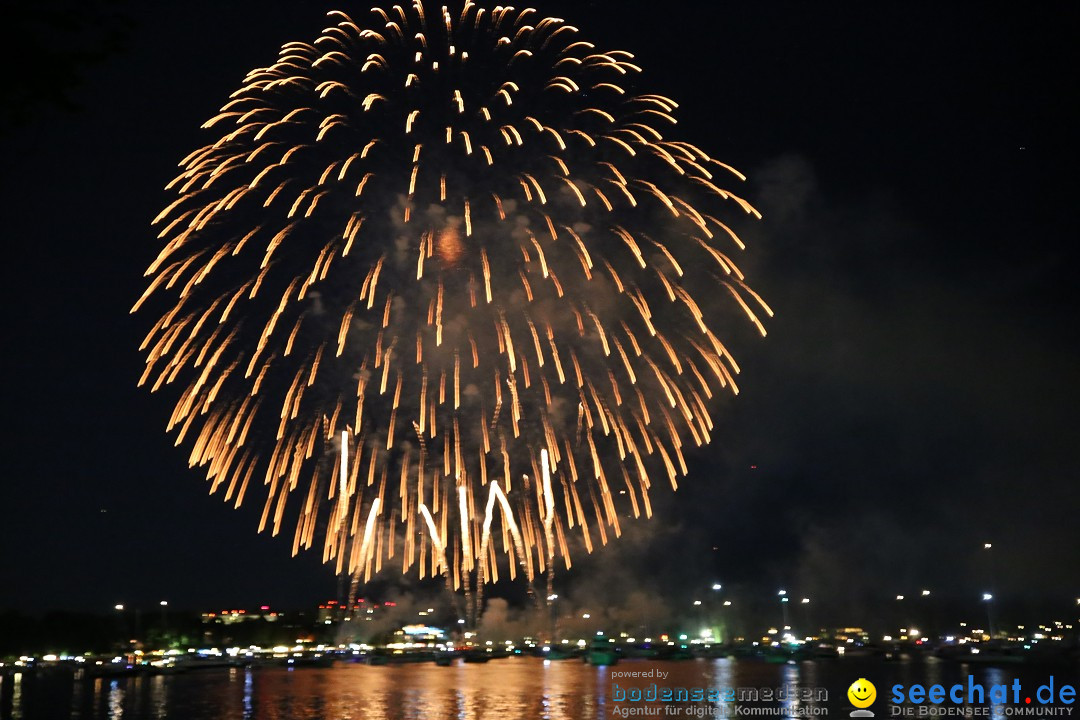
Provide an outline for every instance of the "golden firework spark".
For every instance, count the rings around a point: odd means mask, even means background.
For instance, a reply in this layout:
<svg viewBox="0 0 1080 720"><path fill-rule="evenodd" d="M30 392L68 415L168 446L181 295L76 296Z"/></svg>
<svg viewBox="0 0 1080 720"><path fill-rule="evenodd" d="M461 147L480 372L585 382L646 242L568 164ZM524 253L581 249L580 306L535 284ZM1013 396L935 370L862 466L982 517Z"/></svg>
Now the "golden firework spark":
<svg viewBox="0 0 1080 720"><path fill-rule="evenodd" d="M773 314L730 257L743 243L716 214L724 204L756 216L754 208L725 185L744 176L692 144L672 139L678 105L666 96L630 92L640 69L626 51L600 52L562 20L501 6L491 10L467 1L461 13L429 12L420 3L375 10L368 25L336 10L315 42L288 42L270 67L255 69L206 127L218 135L182 161L180 174L167 186L177 197L155 219L165 246L147 271L149 286L132 311L152 298L165 308L145 339L146 367L139 384L183 387L168 425L215 490L238 506L251 493L265 497L259 531L294 521L293 552L321 541L324 560L365 580L391 560L407 572L446 576L455 588L498 579L497 544L509 559L509 574L551 573L558 558L569 568L572 544L592 548L621 533L621 519L651 514L649 494L655 474L674 486L687 469L683 448L711 441L710 403L718 389L736 390L738 366L719 336L722 298L765 333L760 316Z"/></svg>

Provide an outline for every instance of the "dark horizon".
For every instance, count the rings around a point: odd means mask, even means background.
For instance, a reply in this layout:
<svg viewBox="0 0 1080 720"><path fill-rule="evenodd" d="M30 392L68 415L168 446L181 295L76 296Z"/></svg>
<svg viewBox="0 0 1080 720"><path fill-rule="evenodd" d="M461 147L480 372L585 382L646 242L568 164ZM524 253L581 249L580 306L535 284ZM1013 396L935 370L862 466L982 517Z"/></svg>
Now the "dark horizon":
<svg viewBox="0 0 1080 720"><path fill-rule="evenodd" d="M689 454L690 473L676 493L657 491L652 520L627 523L622 538L576 563L556 584L575 603L617 604L637 589L679 605L714 581L761 599L781 589L820 600L827 616L872 615L883 600L928 589L977 613L983 591L1028 617L1080 598L1079 461L1071 423L1080 399L1076 282L1078 113L1068 100L1080 81L1077 13L1068 4L837 8L790 3L714 5L598 1L544 3L539 9L565 18L602 46L631 50L646 71L640 84L681 102L679 133L750 176L742 191L763 212L765 220L745 227L744 268L777 312L764 341L746 331L733 349L743 368L739 397L721 401L713 444ZM0 491L0 609L106 611L115 604L201 608L261 604L306 608L337 594L338 580L314 550L290 560L290 538L256 534L258 502L235 511L213 497L164 430L169 400L136 389L147 318L127 315L159 244L148 223L169 200L163 188L181 158L208 138L200 129L250 68L269 63L282 43L316 36L332 3L145 6L120 1L80 7L64 2L71 24L31 8L16 11L17 42L27 65L5 89L4 156L0 193L13 270L9 291L7 476ZM416 584L386 571L380 584L404 590ZM493 590L520 605L521 583Z"/></svg>

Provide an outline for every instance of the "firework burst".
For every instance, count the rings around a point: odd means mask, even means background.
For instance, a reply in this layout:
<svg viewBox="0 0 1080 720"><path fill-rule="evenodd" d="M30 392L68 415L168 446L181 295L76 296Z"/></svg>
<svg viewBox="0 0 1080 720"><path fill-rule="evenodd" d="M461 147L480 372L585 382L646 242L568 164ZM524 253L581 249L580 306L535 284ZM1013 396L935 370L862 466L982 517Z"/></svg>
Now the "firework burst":
<svg viewBox="0 0 1080 720"><path fill-rule="evenodd" d="M721 318L694 299L721 293L764 334L758 314L772 315L729 256L743 244L717 214L727 209L758 214L726 186L743 176L690 143L673 140L677 104L664 96L631 91L640 69L626 51L601 52L562 20L506 7L486 9L469 1L457 12L414 4L374 10L367 25L337 11L315 43L288 42L273 65L253 71L206 127L216 138L181 161L182 172L168 186L177 196L155 220L165 247L147 271L150 286L135 305L160 304L162 312L142 344L147 366L139 384L182 387L168 426L216 491L238 506L252 494L263 500L260 530L294 523L293 552L321 542L324 560L365 580L388 563L445 578L455 587L498 580L500 546L510 574L550 572L558 559L570 567L570 546L594 547L620 534L624 518L652 515L648 492L657 477L673 487L687 471L683 447L711 442L710 401L722 388L735 392L738 366L716 331Z"/></svg>

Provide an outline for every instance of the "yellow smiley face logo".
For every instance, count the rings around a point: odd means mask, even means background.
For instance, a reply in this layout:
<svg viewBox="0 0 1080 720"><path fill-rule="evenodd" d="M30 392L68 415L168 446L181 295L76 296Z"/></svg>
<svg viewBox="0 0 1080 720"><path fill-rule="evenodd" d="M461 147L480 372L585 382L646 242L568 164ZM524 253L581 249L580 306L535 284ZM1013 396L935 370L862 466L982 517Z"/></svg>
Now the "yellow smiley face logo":
<svg viewBox="0 0 1080 720"><path fill-rule="evenodd" d="M876 698L876 688L872 683L864 678L859 678L849 687L847 692L848 698L852 705L857 708L866 708L873 704Z"/></svg>

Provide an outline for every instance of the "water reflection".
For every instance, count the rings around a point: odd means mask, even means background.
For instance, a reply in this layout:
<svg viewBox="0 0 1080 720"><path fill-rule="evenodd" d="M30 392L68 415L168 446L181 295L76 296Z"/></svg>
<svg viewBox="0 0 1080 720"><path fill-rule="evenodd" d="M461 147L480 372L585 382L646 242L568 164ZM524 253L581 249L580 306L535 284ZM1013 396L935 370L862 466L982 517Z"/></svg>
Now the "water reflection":
<svg viewBox="0 0 1080 720"><path fill-rule="evenodd" d="M596 699L596 717L604 718L608 716L607 709L608 688L604 686L604 690L597 695ZM595 670L597 680L595 685L603 687L610 678L610 668L604 667L597 667Z"/></svg>
<svg viewBox="0 0 1080 720"><path fill-rule="evenodd" d="M167 688L164 676L155 676L150 681L150 717L154 720L164 720L167 716Z"/></svg>
<svg viewBox="0 0 1080 720"><path fill-rule="evenodd" d="M243 716L244 720L251 720L253 717L253 671L250 667L245 669L244 689L243 700Z"/></svg>
<svg viewBox="0 0 1080 720"><path fill-rule="evenodd" d="M730 658L716 659L713 664L713 671L714 685L723 688L734 686L734 675L735 661ZM726 696L721 694L718 700L714 703L715 707L714 715L721 717L732 717L735 713L735 702L725 700Z"/></svg>
<svg viewBox="0 0 1080 720"><path fill-rule="evenodd" d="M13 720L19 720L23 717L22 710L22 673L16 673L13 678L12 701L13 712L12 715Z"/></svg>
<svg viewBox="0 0 1080 720"><path fill-rule="evenodd" d="M1005 674L998 668L988 668L986 675L986 686L988 690L996 685L1005 685L1007 681ZM999 704L991 704L990 714L991 720L1004 720L1005 716L1004 706Z"/></svg>
<svg viewBox="0 0 1080 720"><path fill-rule="evenodd" d="M266 668L198 671L144 678L90 679L58 672L28 673L6 677L0 685L0 720L72 717L82 720L321 720L325 718L356 720L513 720L520 717L547 720L598 720L614 717L616 710L630 705L612 699L613 682L622 689L677 688L781 690L796 686L804 691L800 695L785 692L779 703L785 716L808 720L824 715L845 718L850 710L845 693L852 680L865 676L879 687L878 717L890 716L889 689L895 683L951 686L968 680L986 685L1010 685L1017 677L1026 688L1046 683L1048 676L1077 678L1076 668L1007 667L990 668L941 662L823 661L778 665L729 659L676 662L625 661L609 668L593 668L578 662L518 658L440 668L431 663L394 666L341 665L333 668ZM678 717L705 716L735 719L742 706L777 707L777 702L732 699L721 694L719 699L679 703ZM989 720L1008 720L1005 707L991 707ZM623 674L654 670L663 675L636 677ZM828 695L820 699L805 690L820 688ZM643 700L636 707L674 704Z"/></svg>
<svg viewBox="0 0 1080 720"><path fill-rule="evenodd" d="M799 685L800 679L799 665L794 663L784 664L782 673L780 687L783 691L781 695L780 705L784 710L784 717L795 717L799 710L799 701L793 690Z"/></svg>
<svg viewBox="0 0 1080 720"><path fill-rule="evenodd" d="M120 720L124 712L123 706L124 692L119 680L111 680L108 698L108 720Z"/></svg>

